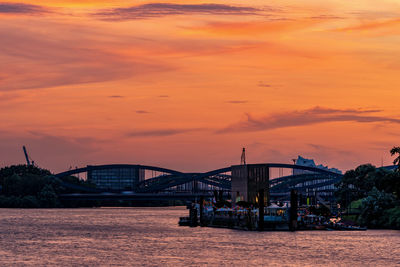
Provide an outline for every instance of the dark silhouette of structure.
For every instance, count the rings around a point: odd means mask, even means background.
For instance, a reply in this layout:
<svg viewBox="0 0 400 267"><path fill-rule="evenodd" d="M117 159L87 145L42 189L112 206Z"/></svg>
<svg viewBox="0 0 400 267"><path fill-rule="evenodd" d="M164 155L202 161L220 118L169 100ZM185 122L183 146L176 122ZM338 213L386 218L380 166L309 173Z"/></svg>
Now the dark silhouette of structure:
<svg viewBox="0 0 400 267"><path fill-rule="evenodd" d="M25 146L23 146L23 150L27 164L29 167L30 165L34 166L34 161L30 160L30 158L28 154Z"/></svg>
<svg viewBox="0 0 400 267"><path fill-rule="evenodd" d="M132 169L136 172L145 172L145 179L132 184L132 188L127 191L127 189L115 187L111 188L101 187L91 188L65 183L63 185L86 193L64 196L70 198L122 198L120 199L143 197L160 198L168 196L171 198L184 199L199 197L200 195L207 196L212 196L215 191L221 191L227 199L231 197L232 188L232 166L218 169L202 173L197 172L193 173L186 173L161 167L141 165L123 164L112 164L110 165L97 165L84 167L66 171L55 175L57 177L62 177L84 173L92 173L95 171L100 171L120 169ZM305 170L309 172L297 175L292 175L274 178L269 177L269 196L270 200L277 200L281 201L290 200L290 191L295 188L299 195L314 194L321 201L328 203L334 201L333 197L334 185L341 180L343 175L326 170L312 167L289 164L275 163L266 163L262 164L268 173L272 168L293 169ZM120 183L121 177L110 177L109 182L112 183L114 178L116 183Z"/></svg>
<svg viewBox="0 0 400 267"><path fill-rule="evenodd" d="M241 159L241 163L239 164L243 165L246 165L246 159L245 148L242 149Z"/></svg>

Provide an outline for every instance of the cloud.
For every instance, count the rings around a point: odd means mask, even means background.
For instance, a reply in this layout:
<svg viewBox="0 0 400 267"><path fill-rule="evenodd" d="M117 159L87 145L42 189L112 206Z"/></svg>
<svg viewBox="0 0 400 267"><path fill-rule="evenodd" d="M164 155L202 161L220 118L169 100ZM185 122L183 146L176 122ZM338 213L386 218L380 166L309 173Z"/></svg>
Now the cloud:
<svg viewBox="0 0 400 267"><path fill-rule="evenodd" d="M0 82L0 91L5 91L27 89L38 89L59 86L111 81L128 78L147 73L152 73L171 69L163 63L150 62L144 58L139 57L131 58L118 54L118 49L112 49L104 42L96 40L97 33L95 29L82 27L78 31L72 26L67 28L70 33L66 39L64 32L66 26L55 24L43 31L38 29L39 25L31 27L10 22L0 23L0 35L2 39L0 43L0 62L7 62L7 68L3 70Z"/></svg>
<svg viewBox="0 0 400 267"><path fill-rule="evenodd" d="M241 100L230 100L232 101L228 101L225 103L238 104L243 104L248 102L249 101Z"/></svg>
<svg viewBox="0 0 400 267"><path fill-rule="evenodd" d="M193 14L201 14L224 15L247 15L256 13L260 10L251 7L235 6L220 4L184 4L162 3L151 3L124 8L116 8L102 11L93 15L109 20L123 20L140 19L156 17L162 17L170 15Z"/></svg>
<svg viewBox="0 0 400 267"><path fill-rule="evenodd" d="M258 84L259 87L268 87L268 88L272 86L269 84L263 83L265 82L260 81Z"/></svg>
<svg viewBox="0 0 400 267"><path fill-rule="evenodd" d="M171 96L167 95L160 95L157 97L162 98L168 98Z"/></svg>
<svg viewBox="0 0 400 267"><path fill-rule="evenodd" d="M149 114L150 112L143 110L137 110L136 113L141 114Z"/></svg>
<svg viewBox="0 0 400 267"><path fill-rule="evenodd" d="M3 103L9 104L10 102L10 101L18 99L20 96L20 94L12 92L8 92L4 93L0 93L0 104L4 104Z"/></svg>
<svg viewBox="0 0 400 267"><path fill-rule="evenodd" d="M399 17L399 13L394 9L389 10L391 11L385 10L387 11L379 10L361 10L349 12L348 13L350 17L354 17L363 21L367 20L371 20L390 19L395 19Z"/></svg>
<svg viewBox="0 0 400 267"><path fill-rule="evenodd" d="M329 122L353 122L368 123L381 122L396 123L400 124L400 119L375 115L373 115L382 111L380 110L369 110L347 109L335 109L319 107L318 106L311 109L274 114L260 118L256 118L249 114L247 114L247 120L230 125L216 132L218 133L241 132L248 132L263 131L288 127L312 125L315 124Z"/></svg>
<svg viewBox="0 0 400 267"><path fill-rule="evenodd" d="M343 17L332 15L322 14L320 15L308 17L311 19L322 20L332 20L341 19L345 19L345 17Z"/></svg>
<svg viewBox="0 0 400 267"><path fill-rule="evenodd" d="M176 135L191 132L200 131L205 129L197 128L188 128L186 129L163 129L145 130L133 131L127 134L127 137L160 137Z"/></svg>
<svg viewBox="0 0 400 267"><path fill-rule="evenodd" d="M336 29L333 31L347 32L362 31L366 31L375 30L388 27L395 27L397 28L400 22L400 18L394 18L396 19L377 20L357 25L341 28Z"/></svg>
<svg viewBox="0 0 400 267"><path fill-rule="evenodd" d="M264 20L241 21L213 21L198 25L195 25L187 28L195 32L197 32L215 35L232 36L248 36L253 38L257 38L261 35L272 35L283 32L287 33L307 29L321 22L317 20L307 19L302 19L274 18L267 16ZM276 14L281 15L281 12Z"/></svg>
<svg viewBox="0 0 400 267"><path fill-rule="evenodd" d="M332 157L328 159L333 159L334 157L339 155L344 156L352 154L353 152L350 150L339 149L335 147L332 147L319 144L310 143L306 145L311 148L313 152L314 153L318 152L319 154L317 155L331 155Z"/></svg>
<svg viewBox="0 0 400 267"><path fill-rule="evenodd" d="M107 97L111 98L124 98L124 96L118 95L111 95Z"/></svg>
<svg viewBox="0 0 400 267"><path fill-rule="evenodd" d="M34 14L50 12L48 10L41 6L28 4L18 3L10 3L0 2L0 14Z"/></svg>

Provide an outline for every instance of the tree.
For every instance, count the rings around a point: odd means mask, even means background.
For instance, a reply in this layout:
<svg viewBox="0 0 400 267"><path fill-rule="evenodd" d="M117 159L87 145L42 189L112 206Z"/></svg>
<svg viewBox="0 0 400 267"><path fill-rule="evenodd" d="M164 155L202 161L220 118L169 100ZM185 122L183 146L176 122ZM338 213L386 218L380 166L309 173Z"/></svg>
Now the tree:
<svg viewBox="0 0 400 267"><path fill-rule="evenodd" d="M366 225L373 228L381 226L383 217L384 211L393 208L395 205L395 203L393 195L380 191L375 187L369 192L368 197L363 199L361 209L361 213L358 219L359 223L363 225Z"/></svg>
<svg viewBox="0 0 400 267"><path fill-rule="evenodd" d="M335 194L339 203L340 203L342 207L346 207L353 201L366 197L375 185L377 178L378 173L376 169L373 165L369 164L364 164L366 165L361 165L354 170L347 171L340 182L336 184L337 190Z"/></svg>
<svg viewBox="0 0 400 267"><path fill-rule="evenodd" d="M21 208L36 208L40 207L40 203L39 202L35 196L26 196L22 198L21 199Z"/></svg>
<svg viewBox="0 0 400 267"><path fill-rule="evenodd" d="M384 211L381 221L381 223L384 227L393 229L400 229L400 206L398 206L391 209L388 209Z"/></svg>
<svg viewBox="0 0 400 267"><path fill-rule="evenodd" d="M52 186L48 184L47 183L39 193L38 192L37 198L40 203L41 207L50 208L58 207L59 205L58 197L54 190Z"/></svg>
<svg viewBox="0 0 400 267"><path fill-rule="evenodd" d="M382 190L386 192L387 193L393 194L396 198L400 200L400 172L398 171L385 171L386 173L385 175L376 180L376 186L378 190L382 191Z"/></svg>
<svg viewBox="0 0 400 267"><path fill-rule="evenodd" d="M59 207L58 195L63 191L61 180L49 174L52 174L47 170L39 168L35 166L21 165L15 165L0 169L0 184L2 187L1 194L5 196L0 197L0 206L3 207L20 208L55 207Z"/></svg>
<svg viewBox="0 0 400 267"><path fill-rule="evenodd" d="M9 176L4 178L4 180L2 184L3 187L3 191L6 196L19 196L20 194L22 181L21 177L17 174L14 173L13 175Z"/></svg>
<svg viewBox="0 0 400 267"><path fill-rule="evenodd" d="M390 150L391 156L393 156L397 154L397 157L394 159L393 164L398 166L397 171L400 171L400 147L397 146L396 148L396 146L394 147Z"/></svg>

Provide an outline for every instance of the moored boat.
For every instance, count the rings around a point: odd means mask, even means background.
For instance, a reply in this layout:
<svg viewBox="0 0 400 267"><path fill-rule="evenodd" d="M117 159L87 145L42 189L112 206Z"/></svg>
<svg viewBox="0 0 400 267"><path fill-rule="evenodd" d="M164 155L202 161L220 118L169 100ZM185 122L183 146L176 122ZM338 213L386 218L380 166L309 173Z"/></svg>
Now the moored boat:
<svg viewBox="0 0 400 267"><path fill-rule="evenodd" d="M337 224L328 225L326 226L327 230L331 230L348 231L364 231L368 229L365 227L349 225L346 225L344 224L339 223Z"/></svg>

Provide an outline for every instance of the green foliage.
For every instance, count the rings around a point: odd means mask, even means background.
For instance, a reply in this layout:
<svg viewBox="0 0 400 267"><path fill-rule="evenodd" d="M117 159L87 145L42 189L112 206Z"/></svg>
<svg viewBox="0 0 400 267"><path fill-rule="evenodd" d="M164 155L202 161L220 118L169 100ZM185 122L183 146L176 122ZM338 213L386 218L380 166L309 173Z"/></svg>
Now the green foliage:
<svg viewBox="0 0 400 267"><path fill-rule="evenodd" d="M351 202L347 207L347 208L342 216L342 220L349 222L353 223L351 224L356 224L359 216L356 214L361 212L362 202L365 199L361 199Z"/></svg>
<svg viewBox="0 0 400 267"><path fill-rule="evenodd" d="M0 207L5 208L20 208L21 206L21 199L19 197L13 196L8 197L2 196L0 196Z"/></svg>
<svg viewBox="0 0 400 267"><path fill-rule="evenodd" d="M52 176L48 170L41 169L34 166L20 165L12 166L0 169L0 184L2 187L2 194L0 197L0 207L21 208L55 207L59 207L58 194L64 190L59 179Z"/></svg>
<svg viewBox="0 0 400 267"><path fill-rule="evenodd" d="M365 225L369 227L375 228L380 226L383 218L384 211L388 209L393 208L395 204L395 200L393 195L380 191L375 187L369 192L367 197L362 200L361 211L358 220L360 224Z"/></svg>
<svg viewBox="0 0 400 267"><path fill-rule="evenodd" d="M398 147L393 147L390 151L391 156L393 156L397 154L397 157L394 159L393 163L394 165L398 165L400 167L400 151L400 147L396 146ZM398 167L397 171L400 171L400 168L399 168Z"/></svg>
<svg viewBox="0 0 400 267"><path fill-rule="evenodd" d="M400 228L400 168L395 171L389 171L383 168L376 168L370 164L365 164L358 167L354 170L347 171L341 181L336 185L337 189L335 195L342 208L347 210L350 214L359 212L359 215L346 215L348 219L357 220L360 224L365 225L371 228ZM392 156L398 155L393 164L400 165L400 147L394 147L390 152Z"/></svg>
<svg viewBox="0 0 400 267"><path fill-rule="evenodd" d="M21 208L39 208L40 206L40 204L38 200L35 196L26 196L22 198L21 201L20 206L21 204Z"/></svg>
<svg viewBox="0 0 400 267"><path fill-rule="evenodd" d="M61 203L58 197L59 194L81 192L83 187L95 188L95 185L73 176L64 177L60 179L54 176L47 170L39 168L35 166L19 165L14 165L0 169L0 184L1 188L0 193L0 207L5 208L43 208L66 207L92 207L100 204L96 202L79 200L73 201L65 201ZM77 187L66 188L62 185L65 184L76 185Z"/></svg>
<svg viewBox="0 0 400 267"><path fill-rule="evenodd" d="M0 169L0 184L3 184L4 179L15 174L21 177L22 177L28 174L32 175L45 176L51 175L50 171L36 167L37 166L27 165L13 165L11 166L5 167Z"/></svg>
<svg viewBox="0 0 400 267"><path fill-rule="evenodd" d="M400 199L400 171L395 171L397 172L386 172L386 174L378 179L376 179L376 187L380 190L393 194L397 199Z"/></svg>
<svg viewBox="0 0 400 267"><path fill-rule="evenodd" d="M361 209L362 205L363 199L359 199L359 200L354 201L350 203L349 208L353 210L357 210Z"/></svg>
<svg viewBox="0 0 400 267"><path fill-rule="evenodd" d="M51 208L58 207L59 205L58 197L52 186L48 184L46 184L43 188L38 194L37 197L39 201L41 207L47 208Z"/></svg>
<svg viewBox="0 0 400 267"><path fill-rule="evenodd" d="M382 225L386 228L391 228L400 229L400 206L398 206L393 208L385 210L382 217L381 224Z"/></svg>
<svg viewBox="0 0 400 267"><path fill-rule="evenodd" d="M10 176L4 178L3 183L3 191L6 196L19 196L20 194L20 189L22 189L22 181L21 177L17 174L16 175L15 173Z"/></svg>
<svg viewBox="0 0 400 267"><path fill-rule="evenodd" d="M20 198L22 197L10 196L8 197L0 195L0 208L39 208L40 204L35 196L27 196Z"/></svg>
<svg viewBox="0 0 400 267"><path fill-rule="evenodd" d="M335 193L336 197L338 201L342 207L346 207L353 201L366 197L368 193L375 185L375 180L376 168L370 164L364 164L366 165L361 165L354 170L347 171L340 182L336 185L337 189Z"/></svg>
<svg viewBox="0 0 400 267"><path fill-rule="evenodd" d="M376 168L369 164L358 166L355 170L347 171L341 181L336 185L338 190L334 193L338 201L343 208L347 207L354 201L367 197L369 193L374 187L381 191L391 194L397 199L400 199L400 172L389 171L382 168Z"/></svg>

